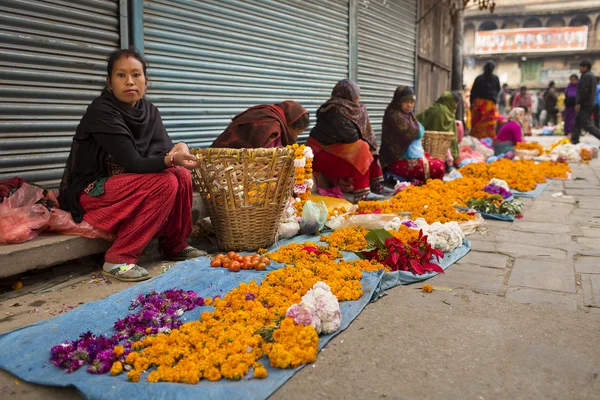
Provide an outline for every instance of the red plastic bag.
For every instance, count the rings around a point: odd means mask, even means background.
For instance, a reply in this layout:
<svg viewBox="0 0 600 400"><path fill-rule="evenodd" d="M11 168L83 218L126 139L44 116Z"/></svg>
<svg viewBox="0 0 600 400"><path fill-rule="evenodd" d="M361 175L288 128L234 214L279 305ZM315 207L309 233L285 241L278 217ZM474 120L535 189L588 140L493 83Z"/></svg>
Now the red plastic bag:
<svg viewBox="0 0 600 400"><path fill-rule="evenodd" d="M98 229L94 227L86 221L82 221L80 224L75 223L70 213L67 212L61 209L52 209L48 223L44 229L44 230L53 231L57 233L69 235L76 235L86 237L92 239L101 238L110 241L114 241L115 236L107 232Z"/></svg>
<svg viewBox="0 0 600 400"><path fill-rule="evenodd" d="M50 213L44 205L35 203L44 197L43 189L27 184L23 184L13 195L5 199L0 205L0 243L4 244L17 243L21 243L32 239L38 235L50 219Z"/></svg>

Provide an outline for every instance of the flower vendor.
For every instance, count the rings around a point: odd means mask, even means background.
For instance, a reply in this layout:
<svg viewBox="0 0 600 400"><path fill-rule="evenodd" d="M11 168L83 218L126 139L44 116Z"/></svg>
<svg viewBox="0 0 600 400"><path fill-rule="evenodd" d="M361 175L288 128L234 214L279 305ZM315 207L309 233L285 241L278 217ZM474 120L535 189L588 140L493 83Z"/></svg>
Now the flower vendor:
<svg viewBox="0 0 600 400"><path fill-rule="evenodd" d="M509 121L501 127L494 142L494 149L496 156L514 150L514 146L518 143L523 142L523 127L525 123L525 110L519 106L511 110L509 114Z"/></svg>
<svg viewBox="0 0 600 400"><path fill-rule="evenodd" d="M382 166L394 175L410 180L416 180L425 181L430 178L437 179L442 179L444 175L444 162L436 158L432 158L424 152L421 142L424 132L423 126L417 120L413 111L416 97L412 88L405 86L399 86L395 91L393 99L386 109L384 115L382 127L382 142L380 150L380 158Z"/></svg>
<svg viewBox="0 0 600 400"><path fill-rule="evenodd" d="M471 91L472 123L471 135L479 139L488 137L493 139L496 135L496 126L497 122L496 115L497 111L496 102L501 89L499 78L493 73L495 68L494 62L488 61L484 67L484 73L480 75L476 78Z"/></svg>
<svg viewBox="0 0 600 400"><path fill-rule="evenodd" d="M446 91L437 99L436 103L432 105L424 111L420 113L416 116L417 120L424 126L425 130L445 132L453 132L455 135L450 147L450 153L446 160L451 166L451 161L458 159L459 155L457 136L457 129L455 116L458 102L462 99L461 95L457 92L452 92Z"/></svg>
<svg viewBox="0 0 600 400"><path fill-rule="evenodd" d="M309 114L303 106L294 101L285 101L278 104L268 105L259 105L252 107L233 118L230 124L220 136L213 142L212 147L217 148L264 148L283 147L295 144L297 137L309 126Z"/></svg>
<svg viewBox="0 0 600 400"><path fill-rule="evenodd" d="M326 188L330 183L337 187L343 192L351 194L354 202L363 199L383 199L379 195L384 192L382 172L378 160L376 138L370 123L366 108L360 101L360 90L358 85L350 79L345 79L338 82L332 91L331 98L318 109L316 126L312 129L307 143L312 149L314 153L313 167L319 188Z"/></svg>
<svg viewBox="0 0 600 400"><path fill-rule="evenodd" d="M192 229L192 180L189 170L196 167L197 161L185 143L173 144L162 122L158 109L142 97L147 89L146 63L136 49L115 50L108 58L106 88L89 106L76 131L60 188L59 201L63 209L70 212L76 222L86 221L97 228L115 234L117 238L105 255L104 274L126 281L137 281L150 278L148 272L136 264L141 253L154 236L160 237L161 249L165 255L176 260L181 260L201 256L205 253L189 246L186 241Z"/></svg>

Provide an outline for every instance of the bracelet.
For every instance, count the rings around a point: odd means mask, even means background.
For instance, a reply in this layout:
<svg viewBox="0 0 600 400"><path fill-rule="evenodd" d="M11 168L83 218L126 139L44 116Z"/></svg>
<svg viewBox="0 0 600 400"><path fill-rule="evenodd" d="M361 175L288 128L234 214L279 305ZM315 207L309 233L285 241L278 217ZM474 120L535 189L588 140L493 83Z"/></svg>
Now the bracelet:
<svg viewBox="0 0 600 400"><path fill-rule="evenodd" d="M176 166L174 162L174 157L176 153L177 155L178 151L176 151L172 153L170 157L170 161L171 167L175 167Z"/></svg>

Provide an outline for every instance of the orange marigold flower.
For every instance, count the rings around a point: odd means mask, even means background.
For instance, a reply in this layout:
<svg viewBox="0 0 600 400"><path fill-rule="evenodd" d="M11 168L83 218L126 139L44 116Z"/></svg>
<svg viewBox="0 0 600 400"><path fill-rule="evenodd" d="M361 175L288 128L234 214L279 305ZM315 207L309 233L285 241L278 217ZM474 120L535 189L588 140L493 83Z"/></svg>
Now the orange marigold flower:
<svg viewBox="0 0 600 400"><path fill-rule="evenodd" d="M432 292L434 288L433 285L423 285L422 287L422 291L427 293L431 293Z"/></svg>
<svg viewBox="0 0 600 400"><path fill-rule="evenodd" d="M112 365L110 371L111 375L115 376L121 374L123 371L123 366L121 362L119 361L115 361Z"/></svg>

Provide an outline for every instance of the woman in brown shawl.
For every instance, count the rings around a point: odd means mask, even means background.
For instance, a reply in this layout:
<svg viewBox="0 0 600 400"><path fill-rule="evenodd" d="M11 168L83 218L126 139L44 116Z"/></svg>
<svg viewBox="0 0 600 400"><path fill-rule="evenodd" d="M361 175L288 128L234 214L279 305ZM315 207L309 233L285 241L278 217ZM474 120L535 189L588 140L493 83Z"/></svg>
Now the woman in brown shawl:
<svg viewBox="0 0 600 400"><path fill-rule="evenodd" d="M278 104L254 106L233 118L231 123L226 129L214 142L211 147L218 148L260 148L283 147L294 144L299 134L309 126L309 115L305 108L295 101L285 101Z"/></svg>
<svg viewBox="0 0 600 400"><path fill-rule="evenodd" d="M442 179L444 175L444 163L441 159L431 158L423 149L421 143L424 130L417 120L413 111L415 100L414 90L405 86L399 86L396 90L392 101L385 110L382 128L382 144L380 150L380 157L383 168L398 177L408 180L416 180L425 181L429 179Z"/></svg>
<svg viewBox="0 0 600 400"><path fill-rule="evenodd" d="M311 147L314 153L313 168L317 178L317 185L323 187L329 186L326 180L344 192L350 193L354 202L362 199L377 200L384 198L378 194L384 193L382 172L377 159L377 142L365 106L360 103L360 88L353 80L345 79L338 82L332 91L331 98L317 110L317 123L311 131L307 144Z"/></svg>

